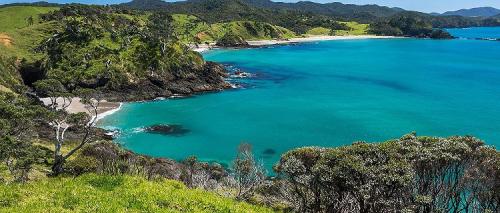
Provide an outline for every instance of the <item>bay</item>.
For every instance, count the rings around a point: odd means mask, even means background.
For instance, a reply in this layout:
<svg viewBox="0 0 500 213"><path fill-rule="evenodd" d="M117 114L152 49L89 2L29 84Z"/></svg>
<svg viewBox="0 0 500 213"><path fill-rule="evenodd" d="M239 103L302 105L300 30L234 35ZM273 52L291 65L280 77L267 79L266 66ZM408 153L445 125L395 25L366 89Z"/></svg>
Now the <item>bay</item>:
<svg viewBox="0 0 500 213"><path fill-rule="evenodd" d="M484 140L487 144L498 147L500 143L500 42L461 39L451 40L404 39L366 39L316 42L251 49L229 50L215 50L203 54L206 59L224 64L231 69L252 73L254 77L246 79L232 79L233 83L241 84L243 88L185 98L151 102L124 104L122 110L103 119L99 126L118 129L122 132L116 141L125 147L138 153L159 157L167 157L180 160L193 155L204 161L216 161L228 165L235 156L238 144L245 142L253 145L256 157L262 160L268 169L279 160L280 154L297 147L310 146L336 147L350 144L355 141L377 142L399 137L414 130L419 135L444 136L471 134ZM177 124L190 131L184 134L172 136L146 133L143 128L157 124ZM465 29L467 34L476 33L481 35L482 28ZM458 29L451 32L455 34L465 33ZM500 33L500 28L494 28L495 33Z"/></svg>

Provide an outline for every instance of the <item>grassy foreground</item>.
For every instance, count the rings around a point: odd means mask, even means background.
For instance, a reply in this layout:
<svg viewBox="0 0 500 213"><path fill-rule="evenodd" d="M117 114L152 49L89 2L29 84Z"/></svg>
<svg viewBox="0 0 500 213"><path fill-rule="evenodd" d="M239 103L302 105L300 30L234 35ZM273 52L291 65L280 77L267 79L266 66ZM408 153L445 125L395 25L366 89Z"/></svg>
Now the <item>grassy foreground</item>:
<svg viewBox="0 0 500 213"><path fill-rule="evenodd" d="M206 191L187 189L182 183L170 180L148 181L140 177L124 176L112 176L88 174L75 178L61 178L30 182L24 185L18 184L0 185L0 212L108 212L272 212L272 210L225 198Z"/></svg>

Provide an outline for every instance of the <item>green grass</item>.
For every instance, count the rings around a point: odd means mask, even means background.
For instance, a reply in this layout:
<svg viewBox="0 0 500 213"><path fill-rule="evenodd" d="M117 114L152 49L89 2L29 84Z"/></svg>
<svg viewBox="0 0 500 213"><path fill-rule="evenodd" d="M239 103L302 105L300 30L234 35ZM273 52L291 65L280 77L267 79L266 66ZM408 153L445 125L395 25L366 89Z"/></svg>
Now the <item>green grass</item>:
<svg viewBox="0 0 500 213"><path fill-rule="evenodd" d="M355 22L339 22L347 25L347 26L351 28L351 30L336 30L334 34L335 35L339 36L356 35L366 35L368 34L368 30L369 24L362 24ZM329 35L331 34L331 30L326 28L321 27L317 27L309 30L306 34L309 35Z"/></svg>
<svg viewBox="0 0 500 213"><path fill-rule="evenodd" d="M362 24L355 22L342 22L340 23L345 23L347 26L351 28L352 29L348 31L342 30L337 30L335 31L335 35L341 36L348 35L366 35L368 34L368 30L369 24Z"/></svg>
<svg viewBox="0 0 500 213"><path fill-rule="evenodd" d="M270 209L245 203L222 197L206 191L188 189L180 182L168 180L156 181L148 181L140 177L124 176L111 176L90 174L74 178L58 178L31 182L27 184L18 184L0 185L0 212L87 212L273 212Z"/></svg>
<svg viewBox="0 0 500 213"><path fill-rule="evenodd" d="M295 37L295 34L291 31L285 28L261 22L245 21L236 21L223 23L209 24L200 20L194 16L181 14L173 14L175 29L179 35L189 35L187 36L181 36L181 39L185 41L191 37L198 37L202 42L211 41L215 41L220 38L226 33L230 31L240 36L246 40L276 39L277 38L290 38Z"/></svg>
<svg viewBox="0 0 500 213"><path fill-rule="evenodd" d="M24 28L28 26L26 19L31 16L34 18L34 23L38 23L39 19L38 15L52 11L58 9L55 7L46 7L24 6L15 6L11 7L0 8L0 32L6 32L8 33L18 29Z"/></svg>
<svg viewBox="0 0 500 213"><path fill-rule="evenodd" d="M330 35L331 29L326 28L322 27L316 27L311 29L306 32L307 35Z"/></svg>
<svg viewBox="0 0 500 213"><path fill-rule="evenodd" d="M5 45L5 43L0 42L0 55L4 56L21 58L32 59L37 57L37 55L33 53L33 49L40 43L40 41L50 35L50 30L55 28L54 23L46 23L40 24L38 15L58 9L55 7L46 7L24 6L14 6L10 7L0 8L0 34L3 37L8 36L11 41L11 45ZM27 18L32 16L34 20L33 25L29 26L28 27Z"/></svg>

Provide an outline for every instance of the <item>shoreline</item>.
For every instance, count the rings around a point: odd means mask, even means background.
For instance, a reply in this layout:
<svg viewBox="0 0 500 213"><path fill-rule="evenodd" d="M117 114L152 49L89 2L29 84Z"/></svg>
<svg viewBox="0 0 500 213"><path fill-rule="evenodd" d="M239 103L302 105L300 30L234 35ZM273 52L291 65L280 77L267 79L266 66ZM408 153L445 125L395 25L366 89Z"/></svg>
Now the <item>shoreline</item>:
<svg viewBox="0 0 500 213"><path fill-rule="evenodd" d="M121 102L119 102L117 107L111 108L100 113L96 116L95 117L95 121L96 123L100 120L119 111L120 111L123 105L123 103ZM114 102L107 102L110 103L116 103Z"/></svg>
<svg viewBox="0 0 500 213"><path fill-rule="evenodd" d="M109 102L105 100L99 103L99 107L97 109L97 116L87 110L87 107L82 103L80 98L76 97L73 97L71 103L66 109L66 111L71 114L79 113L83 112L88 114L97 122L102 119L121 110L123 103L121 102ZM50 98L41 98L40 101L41 101L47 106L51 104ZM63 104L63 100L60 98L58 98L57 102L60 106L61 105Z"/></svg>
<svg viewBox="0 0 500 213"><path fill-rule="evenodd" d="M365 35L354 35L350 36L319 36L299 37L287 39L279 40L281 39L257 40L250 40L246 41L250 47L259 47L276 45L287 44L301 43L310 42L324 41L341 40L348 40L371 39L386 39L403 38L405 37L387 36ZM209 44L201 44L196 47L192 47L192 50L198 52L204 52L212 49L223 48L216 45L213 42Z"/></svg>

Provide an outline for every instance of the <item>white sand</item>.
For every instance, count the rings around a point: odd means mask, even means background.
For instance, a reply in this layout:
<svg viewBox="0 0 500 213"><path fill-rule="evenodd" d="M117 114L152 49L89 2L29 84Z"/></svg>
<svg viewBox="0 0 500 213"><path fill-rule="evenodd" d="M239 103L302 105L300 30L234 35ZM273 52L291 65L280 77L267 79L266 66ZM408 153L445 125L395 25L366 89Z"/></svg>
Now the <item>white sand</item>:
<svg viewBox="0 0 500 213"><path fill-rule="evenodd" d="M364 35L356 36L352 35L354 36L314 36L298 38L293 38L285 40L266 40L250 41L246 41L252 46L263 46L281 44L293 43L308 42L320 41L335 40L346 40L367 39L380 39L397 38L397 37L390 36L386 36Z"/></svg>
<svg viewBox="0 0 500 213"><path fill-rule="evenodd" d="M96 118L96 121L101 119L120 110L122 105L122 103L114 102L108 102L104 100L99 103L98 112L98 114ZM88 114L94 118L95 114L88 111L85 105L85 104L82 103L80 98L76 97L72 98L71 104L65 109L69 113L78 113L83 112ZM51 102L50 98L41 98L40 100L47 106L51 104ZM62 107L64 103L64 99L62 98L57 98L57 101L58 105Z"/></svg>
<svg viewBox="0 0 500 213"><path fill-rule="evenodd" d="M264 46L282 44L296 43L307 42L324 41L331 40L345 40L368 39L383 39L398 38L402 37L387 36L365 35L358 35L360 36L353 35L348 36L313 36L293 38L284 40L285 39L279 40L275 39L271 40L253 40L247 41L250 46ZM191 46L191 50L199 52L204 52L216 48L221 48L216 46L214 42L209 44L200 44L196 46Z"/></svg>

